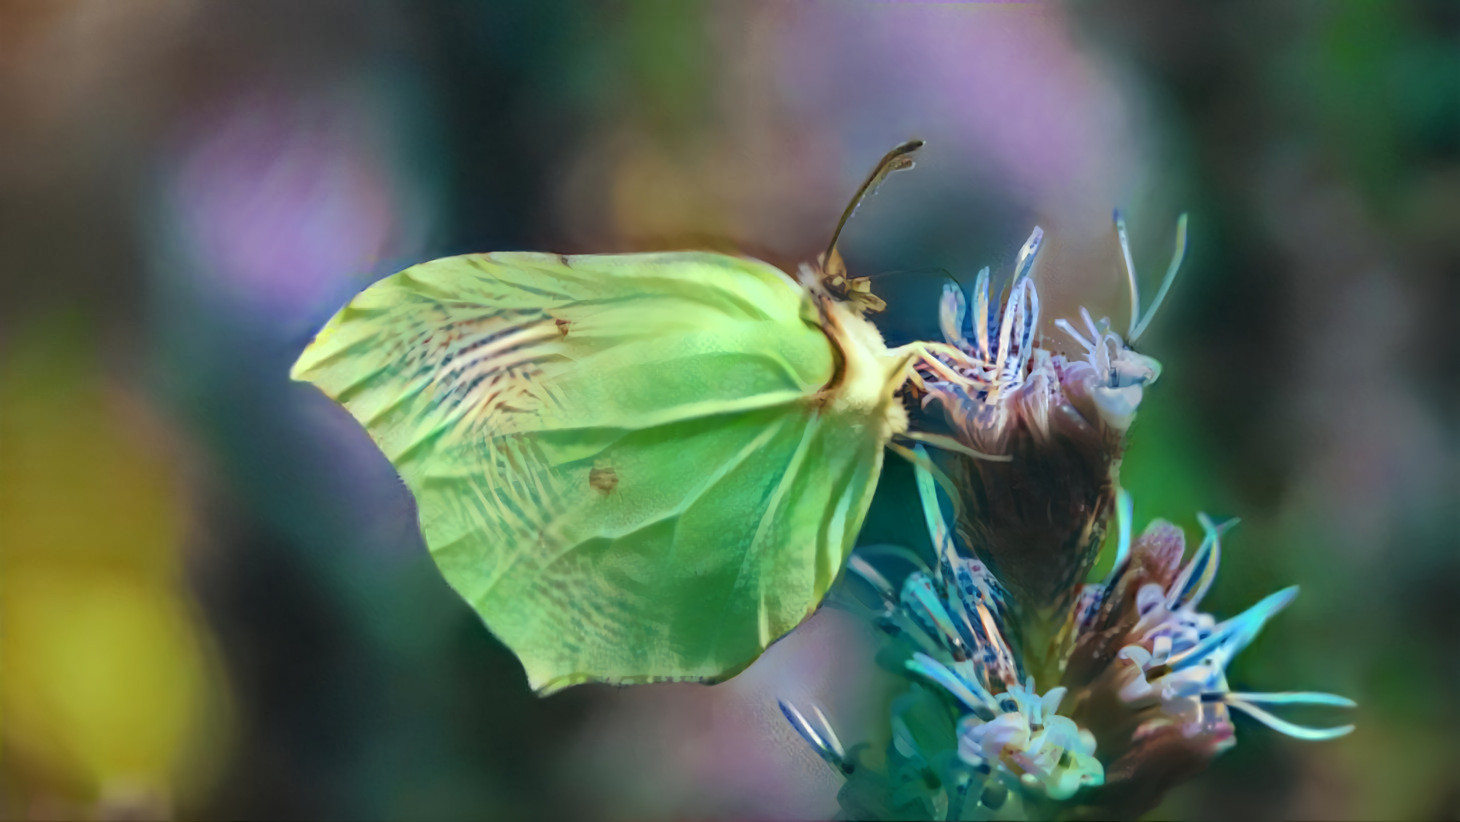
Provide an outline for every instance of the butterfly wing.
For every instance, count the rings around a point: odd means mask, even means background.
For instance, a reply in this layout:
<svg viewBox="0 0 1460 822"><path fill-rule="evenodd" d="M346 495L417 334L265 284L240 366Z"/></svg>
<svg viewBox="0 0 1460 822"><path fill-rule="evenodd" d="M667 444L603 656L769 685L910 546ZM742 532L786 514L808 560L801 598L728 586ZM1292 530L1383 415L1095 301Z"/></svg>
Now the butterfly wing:
<svg viewBox="0 0 1460 822"><path fill-rule="evenodd" d="M738 671L814 609L848 554L871 500L892 421L895 366L878 360L880 337L848 353L809 293L773 267L755 261L708 253L579 256L501 253L450 258L414 266L367 289L332 319L297 361L292 376L318 385L363 424L415 495L425 539L446 579L521 660L533 687L545 693L588 680L615 682L719 678Z"/></svg>

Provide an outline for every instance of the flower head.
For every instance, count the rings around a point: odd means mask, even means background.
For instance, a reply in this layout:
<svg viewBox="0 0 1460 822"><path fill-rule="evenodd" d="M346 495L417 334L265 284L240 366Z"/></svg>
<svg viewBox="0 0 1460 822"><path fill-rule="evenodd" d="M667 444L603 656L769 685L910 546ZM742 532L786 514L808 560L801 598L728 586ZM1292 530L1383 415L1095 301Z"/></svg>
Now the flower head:
<svg viewBox="0 0 1460 822"><path fill-rule="evenodd" d="M1071 355L1052 349L1040 331L1039 293L1031 275L1044 237L1036 227L1016 257L1013 275L1001 304L992 300L988 268L978 274L970 296L953 284L946 287L938 310L945 341L918 365L924 410L937 410L963 451L949 450L947 472L960 488L959 531L969 549L1015 592L1017 618L1051 631L1061 624L1093 563L1114 505L1115 476L1128 432L1147 385L1160 376L1160 363L1131 349L1105 318L1098 322L1082 308L1083 333L1062 318L1054 324L1068 334L1079 351ZM1143 314L1123 221L1117 214L1116 225L1131 287L1131 340L1142 334L1169 289L1184 255L1185 218L1179 222L1176 252L1156 300ZM1007 462L980 458L977 453L1008 457Z"/></svg>
<svg viewBox="0 0 1460 822"><path fill-rule="evenodd" d="M1280 718L1262 706L1315 705L1353 708L1354 702L1335 695L1311 692L1247 693L1232 691L1226 678L1227 664L1257 636L1267 621L1295 599L1296 585L1271 594L1238 616L1222 621L1198 609L1215 577L1220 559L1222 534L1229 526L1198 516L1206 536L1184 565L1184 534L1172 524L1156 520L1131 544L1131 498L1121 491L1117 515L1118 528L1116 564L1105 581L1085 587L1075 619L1075 639L1063 680L1074 695L1071 713L1107 742L1108 761L1122 763L1129 779L1140 776L1149 784L1174 784L1182 775L1169 773L1170 761L1185 761L1198 768L1236 742L1229 712L1236 709L1287 735L1306 740L1332 739L1354 730L1352 725L1323 728L1304 727Z"/></svg>

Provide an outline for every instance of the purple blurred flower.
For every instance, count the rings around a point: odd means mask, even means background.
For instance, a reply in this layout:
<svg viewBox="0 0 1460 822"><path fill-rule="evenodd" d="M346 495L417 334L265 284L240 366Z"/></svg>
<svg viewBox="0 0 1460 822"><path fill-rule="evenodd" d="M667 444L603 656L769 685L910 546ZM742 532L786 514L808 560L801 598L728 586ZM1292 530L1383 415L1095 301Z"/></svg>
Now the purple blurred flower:
<svg viewBox="0 0 1460 822"><path fill-rule="evenodd" d="M275 315L317 310L352 280L374 271L380 261L417 248L427 216L413 187L396 178L393 159L371 140L380 130L366 100L306 93L258 92L234 99L184 133L181 151L169 188L177 231L199 275L229 299Z"/></svg>

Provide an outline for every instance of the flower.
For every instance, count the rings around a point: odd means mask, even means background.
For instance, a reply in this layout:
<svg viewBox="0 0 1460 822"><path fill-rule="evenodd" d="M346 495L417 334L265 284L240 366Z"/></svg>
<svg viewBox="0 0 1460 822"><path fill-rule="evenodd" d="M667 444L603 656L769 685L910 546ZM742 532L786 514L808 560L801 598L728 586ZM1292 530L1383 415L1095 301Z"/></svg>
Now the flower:
<svg viewBox="0 0 1460 822"><path fill-rule="evenodd" d="M912 552L859 550L848 562L849 577L873 593L870 605L849 595L889 639L878 660L907 679L905 690L891 703L886 745L844 746L816 705L807 714L783 702L781 710L805 740L847 778L839 799L848 817L970 819L1134 816L1147 811L1167 791L1236 743L1230 713L1238 710L1281 732L1305 740L1332 739L1354 728L1297 726L1267 709L1293 705L1354 707L1348 698L1317 692L1244 693L1230 689L1226 666L1298 592L1289 586L1227 621L1198 610L1218 570L1224 525L1199 514L1205 538L1187 560L1184 532L1159 519L1133 540L1133 502L1116 477L1126 432L1160 364L1129 349L1122 337L1082 309L1083 333L1058 320L1084 354L1073 359L1046 350L1038 333L1038 294L1029 275L1043 235L1037 228L1019 254L1009 292L997 319L991 308L987 268L973 288L972 330L967 332L968 302L957 288L946 290L939 311L947 344L926 346L918 363L925 406L937 403L954 435L951 446L935 435L920 438L948 452L954 471L944 477L921 445L910 453L935 558L931 568ZM1168 290L1185 248L1185 219L1178 226L1177 253L1152 306L1142 315L1124 225L1117 214L1116 225L1130 277L1132 308L1128 339L1138 339ZM1113 568L1102 582L1085 584L1111 517L1116 521ZM949 531L938 490L940 480L951 492L958 533ZM913 566L895 586L885 560L900 558Z"/></svg>
<svg viewBox="0 0 1460 822"><path fill-rule="evenodd" d="M1157 519L1133 542L1130 495L1118 491L1116 565L1105 581L1085 586L1071 615L1069 650L1058 659L1057 676L1044 684L1026 672L1030 660L1043 658L1007 620L1009 594L981 561L959 555L944 521L932 474L921 464L916 470L927 523L938 557L936 568L916 567L897 589L867 556L853 555L848 571L876 594L870 618L891 639L881 661L909 679L908 690L892 704L889 746L879 762L863 746L847 752L818 707L810 708L816 722L785 702L781 710L806 740L848 778L842 805L853 817L1038 818L1056 815L1064 803L1089 816L1139 814L1153 805L1167 789L1201 770L1212 757L1236 744L1228 712L1238 710L1283 733L1305 740L1331 739L1351 732L1353 725L1312 729L1281 719L1262 706L1310 705L1352 707L1354 702L1331 694L1309 692L1247 693L1230 690L1225 667L1297 593L1293 586L1267 597L1237 617L1220 622L1197 608L1215 578L1224 528L1202 514L1205 539L1184 565L1185 535L1172 524Z"/></svg>
<svg viewBox="0 0 1460 822"><path fill-rule="evenodd" d="M1056 686L1042 693L1005 637L1006 592L981 561L958 555L943 517L932 475L920 467L917 476L927 524L939 557L935 569L915 568L897 589L868 559L854 554L847 568L874 591L873 621L893 639L883 662L911 679L910 687L892 706L890 741L880 765L863 748L849 755L818 708L810 708L816 722L783 701L782 710L801 735L849 780L842 794L843 808L855 817L980 819L1047 815L1048 809L1104 779L1094 737L1058 710L1068 689Z"/></svg>
<svg viewBox="0 0 1460 822"><path fill-rule="evenodd" d="M1052 349L1039 331L1039 294L1031 275L1044 237L1037 226L1018 253L1002 307L991 299L989 269L981 270L968 297L957 286L947 285L938 308L945 344L932 346L918 364L923 410L938 410L957 447L947 449L946 471L959 489L958 528L964 543L1014 592L1013 606L1026 631L1051 633L1059 629L1093 563L1115 503L1116 476L1129 429L1146 387L1160 375L1160 363L1131 349L1106 319L1097 322L1083 308L1084 334L1063 319L1056 322L1081 350L1073 357ZM1143 313L1123 220L1116 214L1116 228L1126 262L1131 298L1130 340L1139 338L1167 293L1184 257L1186 219L1179 221L1176 252L1154 303ZM982 457L988 454L1007 458L1003 462Z"/></svg>
<svg viewBox="0 0 1460 822"><path fill-rule="evenodd" d="M936 348L936 357L921 363L924 408L937 402L955 433L977 452L1003 453L1022 428L1042 443L1068 429L1119 438L1130 426L1143 395L1143 386L1156 381L1162 367L1155 359L1134 352L1105 318L1097 322L1082 308L1083 332L1064 319L1054 321L1083 351L1074 359L1046 348L1038 334L1039 298L1031 273L1043 240L1043 230L1036 226L1016 257L1014 273L1001 312L991 301L989 268L979 271L972 292L973 312L968 314L969 299L957 285L946 285L939 307L940 325L948 345ZM1126 266L1131 298L1130 343L1140 338L1167 294L1185 255L1186 215L1178 221L1176 249L1156 299L1142 314L1138 285L1123 219L1117 212L1115 222Z"/></svg>
<svg viewBox="0 0 1460 822"><path fill-rule="evenodd" d="M1185 539L1181 529L1157 519L1131 544L1132 503L1127 493L1119 492L1115 565L1105 581L1085 587L1075 619L1075 639L1062 682L1071 689L1070 715L1090 728L1104 742L1103 757L1121 777L1106 801L1117 807L1127 807L1120 783L1140 783L1147 804L1236 742L1229 710L1239 710L1280 732L1304 740L1327 740L1352 732L1353 724L1326 728L1305 727L1277 717L1262 706L1310 705L1354 707L1353 701L1331 694L1312 692L1247 693L1231 691L1225 674L1227 665L1297 593L1296 585L1271 594L1238 616L1220 622L1197 608L1215 578L1220 559L1221 537L1232 523L1217 524L1205 515L1197 516L1206 536L1184 566Z"/></svg>

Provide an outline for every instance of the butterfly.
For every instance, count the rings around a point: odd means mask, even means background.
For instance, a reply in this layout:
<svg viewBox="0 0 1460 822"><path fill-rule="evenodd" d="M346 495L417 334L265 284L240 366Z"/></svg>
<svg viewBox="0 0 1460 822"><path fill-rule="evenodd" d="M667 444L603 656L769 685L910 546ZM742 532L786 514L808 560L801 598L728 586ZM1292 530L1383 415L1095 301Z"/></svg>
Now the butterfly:
<svg viewBox="0 0 1460 822"><path fill-rule="evenodd" d="M716 681L738 672L814 610L843 566L867 513L882 468L884 448L908 431L900 391L925 349L917 345L890 350L865 314L882 307L864 278L848 279L835 243L857 205L891 172L909 167L921 141L910 141L886 154L843 214L825 254L793 275L754 259L704 252L566 256L531 252L469 254L419 264L369 286L329 320L295 363L290 376L314 384L354 416L393 464L416 499L424 539L445 578L521 661L531 686L543 695L582 682Z"/></svg>

